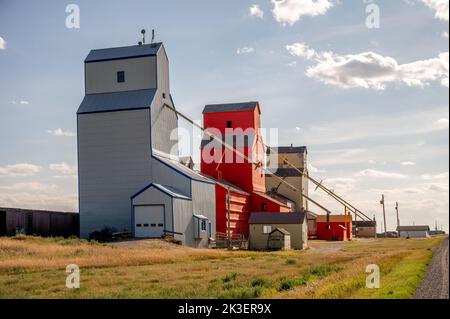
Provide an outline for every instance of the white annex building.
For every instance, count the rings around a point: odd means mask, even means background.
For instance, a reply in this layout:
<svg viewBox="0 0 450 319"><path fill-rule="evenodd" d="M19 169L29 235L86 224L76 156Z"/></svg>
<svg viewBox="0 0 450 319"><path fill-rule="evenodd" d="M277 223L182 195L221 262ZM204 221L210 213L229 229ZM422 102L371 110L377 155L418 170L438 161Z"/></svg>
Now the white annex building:
<svg viewBox="0 0 450 319"><path fill-rule="evenodd" d="M85 96L77 112L80 236L86 238L94 231L107 227L121 232L128 231L136 238L155 238L170 234L185 244L196 247L206 247L210 238L215 236L215 183L180 163L178 157L177 140L170 140L171 132L177 128L178 116L164 105L174 106L169 85L169 62L162 42L124 47L92 50L85 60Z"/></svg>

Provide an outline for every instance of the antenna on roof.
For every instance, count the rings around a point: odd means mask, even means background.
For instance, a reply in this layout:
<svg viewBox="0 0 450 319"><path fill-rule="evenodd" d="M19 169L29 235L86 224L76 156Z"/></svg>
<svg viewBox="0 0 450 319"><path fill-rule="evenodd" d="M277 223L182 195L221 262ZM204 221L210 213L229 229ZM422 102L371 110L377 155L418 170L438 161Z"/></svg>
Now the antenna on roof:
<svg viewBox="0 0 450 319"><path fill-rule="evenodd" d="M155 31L156 30L152 29L152 37L151 42L153 45L155 38Z"/></svg>
<svg viewBox="0 0 450 319"><path fill-rule="evenodd" d="M145 44L145 36L146 30L144 29L141 30L142 38L142 43Z"/></svg>

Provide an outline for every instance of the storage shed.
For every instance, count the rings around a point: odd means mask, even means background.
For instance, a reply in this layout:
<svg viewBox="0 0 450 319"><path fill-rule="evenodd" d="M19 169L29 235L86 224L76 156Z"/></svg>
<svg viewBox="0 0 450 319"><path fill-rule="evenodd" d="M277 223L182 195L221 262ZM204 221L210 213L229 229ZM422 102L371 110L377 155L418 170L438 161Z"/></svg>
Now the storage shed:
<svg viewBox="0 0 450 319"><path fill-rule="evenodd" d="M401 226L397 227L397 230L400 238L426 238L430 236L429 234L430 228L428 225L421 225L417 226Z"/></svg>
<svg viewBox="0 0 450 319"><path fill-rule="evenodd" d="M78 235L78 213L37 210L12 208L0 208L0 236L13 236L17 234L22 234L43 236L66 237Z"/></svg>
<svg viewBox="0 0 450 319"><path fill-rule="evenodd" d="M317 238L324 240L331 240L344 241L352 239L352 216L348 214L346 215L319 215L317 218Z"/></svg>
<svg viewBox="0 0 450 319"><path fill-rule="evenodd" d="M376 236L376 221L353 221L353 233L355 237L364 238L375 238Z"/></svg>
<svg viewBox="0 0 450 319"><path fill-rule="evenodd" d="M308 242L306 214L301 212L283 213L268 213L260 212L258 213L251 213L249 221L250 234L249 239L249 248L255 250L265 250L269 249L268 243L270 234L276 229L283 229L290 234L290 246L294 249L303 249L307 247Z"/></svg>
<svg viewBox="0 0 450 319"><path fill-rule="evenodd" d="M274 230L269 234L267 246L269 250L290 250L291 248L291 240L290 233L284 229L282 228L277 228Z"/></svg>

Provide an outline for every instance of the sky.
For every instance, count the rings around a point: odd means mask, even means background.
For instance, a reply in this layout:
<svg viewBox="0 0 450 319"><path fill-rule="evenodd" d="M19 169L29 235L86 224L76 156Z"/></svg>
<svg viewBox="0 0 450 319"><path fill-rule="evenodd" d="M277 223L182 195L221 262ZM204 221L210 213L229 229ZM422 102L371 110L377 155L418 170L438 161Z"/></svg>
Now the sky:
<svg viewBox="0 0 450 319"><path fill-rule="evenodd" d="M427 224L434 228L436 222L448 231L449 217L449 105L448 0L238 0L216 1L201 0L105 1L0 0L0 206L77 211L77 180L76 111L84 95L83 61L91 49L131 45L140 41L140 29L155 29L156 40L164 43L170 62L171 93L177 109L199 121L204 104L258 100L261 106L263 128L278 128L278 145L307 145L310 174L324 183L368 215L382 221L381 195L385 193L388 231L396 228L395 201L399 201L401 225ZM312 188L309 195L337 213L342 213L342 207ZM79 8L79 28L68 28L66 9L72 3ZM198 156L196 151L183 146L180 153Z"/></svg>

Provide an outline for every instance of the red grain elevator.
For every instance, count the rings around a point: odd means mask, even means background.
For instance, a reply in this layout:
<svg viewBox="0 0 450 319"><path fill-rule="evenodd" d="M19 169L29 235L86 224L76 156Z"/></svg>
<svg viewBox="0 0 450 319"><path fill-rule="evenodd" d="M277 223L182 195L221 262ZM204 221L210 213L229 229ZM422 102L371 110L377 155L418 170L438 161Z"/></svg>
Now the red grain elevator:
<svg viewBox="0 0 450 319"><path fill-rule="evenodd" d="M266 194L264 166L265 162L265 150L260 132L261 124L260 117L261 113L259 102L246 102L244 103L237 103L206 105L203 111L203 125L206 130L258 164L257 166L245 159L208 136L204 137L201 146L201 172L206 175L217 180L216 187L216 231L220 233L227 233L228 204L226 202L226 194L230 191L230 229L233 234L242 234L248 238L248 220L250 212L289 212L289 207Z"/></svg>

